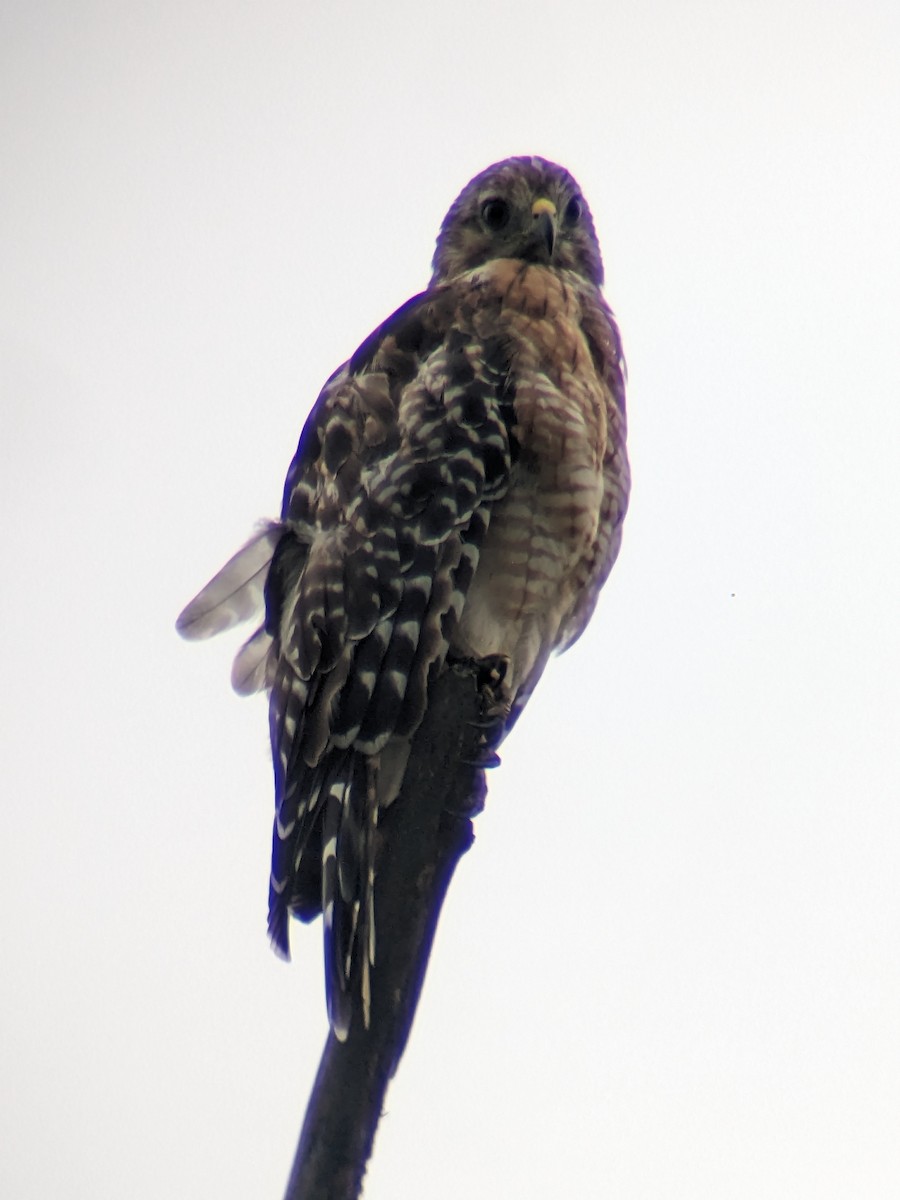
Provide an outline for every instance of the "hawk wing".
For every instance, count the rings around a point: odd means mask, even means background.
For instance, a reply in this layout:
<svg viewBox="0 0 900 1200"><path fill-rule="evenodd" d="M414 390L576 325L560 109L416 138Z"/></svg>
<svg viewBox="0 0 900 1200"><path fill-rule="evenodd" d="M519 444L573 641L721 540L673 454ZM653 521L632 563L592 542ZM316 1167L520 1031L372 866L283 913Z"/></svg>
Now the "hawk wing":
<svg viewBox="0 0 900 1200"><path fill-rule="evenodd" d="M627 493L627 462L624 456L624 383L618 332L597 289L576 276L498 259L412 299L375 331L324 387L306 423L286 481L281 522L264 527L182 614L179 627L191 637L213 633L251 614L265 576L265 619L234 660L233 683L240 692L270 686L270 722L276 797L268 928L274 947L287 957L289 913L308 920L323 911L329 1013L337 1036L347 1035L353 995L361 995L367 1021L370 970L375 956L373 892L377 814L398 792L411 739L424 714L430 681L450 654L477 658L496 654L512 663L507 681L508 730L554 649L564 648L582 631L617 552Z"/></svg>
<svg viewBox="0 0 900 1200"><path fill-rule="evenodd" d="M429 680L442 665L477 562L493 503L505 492L510 464L509 349L500 335L479 336L462 291L448 285L413 298L378 328L326 384L307 421L285 483L281 523L263 528L184 611L178 625L187 636L207 636L251 615L265 575L265 619L234 660L233 681L239 692L271 686L270 721L276 792L269 926L274 947L287 957L289 912L308 920L324 912L328 1005L336 1032L347 1031L350 995L360 987L365 997L374 950L371 891L376 815L399 787L397 763L424 714Z"/></svg>

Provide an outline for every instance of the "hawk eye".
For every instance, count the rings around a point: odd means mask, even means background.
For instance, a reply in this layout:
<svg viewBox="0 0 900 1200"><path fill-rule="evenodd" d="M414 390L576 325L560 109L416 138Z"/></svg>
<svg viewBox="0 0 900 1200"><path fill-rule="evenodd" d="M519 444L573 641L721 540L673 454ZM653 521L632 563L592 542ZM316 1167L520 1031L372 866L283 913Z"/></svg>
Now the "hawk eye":
<svg viewBox="0 0 900 1200"><path fill-rule="evenodd" d="M509 222L510 210L506 201L500 198L491 198L484 203L481 209L482 220L490 231L499 231Z"/></svg>
<svg viewBox="0 0 900 1200"><path fill-rule="evenodd" d="M564 220L566 224L573 225L577 223L581 216L583 211L583 203L579 196L574 196L569 200L564 213Z"/></svg>

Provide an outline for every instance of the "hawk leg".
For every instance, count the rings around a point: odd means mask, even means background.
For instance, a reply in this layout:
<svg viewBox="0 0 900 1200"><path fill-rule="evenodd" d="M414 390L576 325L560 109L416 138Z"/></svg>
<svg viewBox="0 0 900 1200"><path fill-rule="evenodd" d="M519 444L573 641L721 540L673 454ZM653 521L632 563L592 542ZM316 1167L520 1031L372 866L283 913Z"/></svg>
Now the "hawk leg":
<svg viewBox="0 0 900 1200"><path fill-rule="evenodd" d="M480 731L479 746L474 757L467 761L470 765L481 768L491 768L500 765L500 758L495 749L503 737L511 705L511 699L503 687L510 663L509 657L500 653L476 660L463 660L455 664L456 669L474 674L481 702L481 716L472 724Z"/></svg>

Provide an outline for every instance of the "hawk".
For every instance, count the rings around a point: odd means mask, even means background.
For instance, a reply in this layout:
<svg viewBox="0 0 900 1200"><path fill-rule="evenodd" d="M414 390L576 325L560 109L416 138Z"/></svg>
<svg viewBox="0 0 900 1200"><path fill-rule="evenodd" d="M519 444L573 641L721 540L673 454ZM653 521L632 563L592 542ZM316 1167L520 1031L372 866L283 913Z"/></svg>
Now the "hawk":
<svg viewBox="0 0 900 1200"><path fill-rule="evenodd" d="M346 1038L355 994L368 1024L371 969L376 949L373 897L378 816L399 792L412 738L426 711L430 683L449 661L490 663L498 745L531 694L552 652L565 650L582 634L618 553L629 491L623 361L619 332L602 292L603 266L591 214L575 180L561 167L538 157L517 157L492 165L466 185L442 222L429 285L380 325L327 381L306 421L284 488L281 520L264 525L182 612L177 627L187 638L204 638L251 618L259 624L235 658L231 681L239 694L268 689L276 806L269 899L269 932L274 948L287 958L289 914L308 921L323 912L328 1012L336 1036Z"/></svg>

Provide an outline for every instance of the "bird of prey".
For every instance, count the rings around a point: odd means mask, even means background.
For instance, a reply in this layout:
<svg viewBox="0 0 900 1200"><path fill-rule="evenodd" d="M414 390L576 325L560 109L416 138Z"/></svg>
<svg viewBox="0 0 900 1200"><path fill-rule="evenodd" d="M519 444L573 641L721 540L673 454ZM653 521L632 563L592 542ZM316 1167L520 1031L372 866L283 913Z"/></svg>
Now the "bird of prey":
<svg viewBox="0 0 900 1200"><path fill-rule="evenodd" d="M603 295L602 260L589 207L569 172L539 157L515 157L492 165L465 186L440 227L429 286L384 321L327 381L309 415L286 479L280 520L266 523L182 612L177 627L189 639L210 636L249 618L259 623L235 659L231 682L240 694L268 688L276 804L269 900L269 932L274 947L287 958L289 914L308 920L323 914L329 1017L337 1037L346 1038L355 995L367 1025L377 939L373 901L378 816L399 792L412 740L428 705L430 683L447 664L459 660L489 664L497 745L530 696L552 652L567 649L583 631L618 553L629 492L623 362L619 331Z"/></svg>

